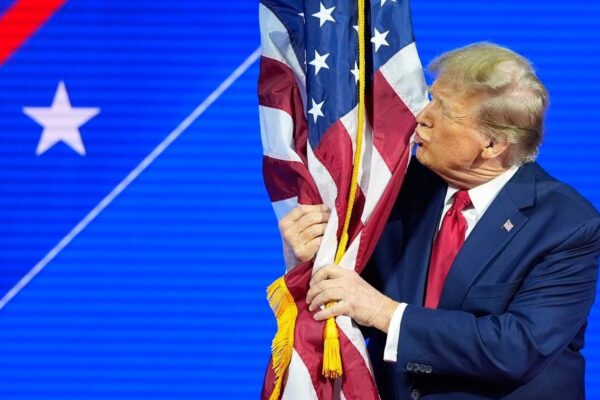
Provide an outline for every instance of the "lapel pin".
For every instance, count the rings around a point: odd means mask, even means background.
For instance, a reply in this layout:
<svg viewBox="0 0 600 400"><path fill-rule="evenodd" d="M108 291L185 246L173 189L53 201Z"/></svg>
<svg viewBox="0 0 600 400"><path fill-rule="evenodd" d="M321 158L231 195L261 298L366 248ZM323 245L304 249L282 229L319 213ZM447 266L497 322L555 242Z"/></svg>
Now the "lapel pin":
<svg viewBox="0 0 600 400"><path fill-rule="evenodd" d="M508 232L510 232L514 226L510 220L510 219L504 223L503 228Z"/></svg>

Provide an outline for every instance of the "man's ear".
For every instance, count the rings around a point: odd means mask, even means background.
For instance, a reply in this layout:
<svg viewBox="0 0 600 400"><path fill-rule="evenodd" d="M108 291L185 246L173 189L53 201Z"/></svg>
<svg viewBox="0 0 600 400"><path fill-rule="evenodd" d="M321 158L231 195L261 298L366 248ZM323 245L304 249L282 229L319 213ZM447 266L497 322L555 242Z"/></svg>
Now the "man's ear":
<svg viewBox="0 0 600 400"><path fill-rule="evenodd" d="M502 157L507 152L508 148L508 142L498 142L490 139L487 144L483 149L481 155L483 159L490 159Z"/></svg>

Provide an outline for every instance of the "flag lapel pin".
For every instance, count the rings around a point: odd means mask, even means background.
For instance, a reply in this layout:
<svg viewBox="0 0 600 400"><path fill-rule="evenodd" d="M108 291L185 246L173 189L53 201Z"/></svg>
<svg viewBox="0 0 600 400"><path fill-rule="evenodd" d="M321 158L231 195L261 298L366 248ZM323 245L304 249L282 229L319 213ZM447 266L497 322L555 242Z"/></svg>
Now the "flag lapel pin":
<svg viewBox="0 0 600 400"><path fill-rule="evenodd" d="M513 228L514 226L510 220L510 219L506 221L502 227L508 232L510 232Z"/></svg>

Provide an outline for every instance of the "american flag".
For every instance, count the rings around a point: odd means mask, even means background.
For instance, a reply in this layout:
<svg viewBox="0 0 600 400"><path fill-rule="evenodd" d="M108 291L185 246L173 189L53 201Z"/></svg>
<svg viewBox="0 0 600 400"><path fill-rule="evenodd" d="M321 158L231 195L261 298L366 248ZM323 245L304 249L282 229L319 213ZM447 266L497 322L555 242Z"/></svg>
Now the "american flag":
<svg viewBox="0 0 600 400"><path fill-rule="evenodd" d="M317 269L333 262L347 208L358 122L358 11L356 2L325 0L262 0L260 6L262 54L258 89L264 160L264 180L277 217L281 218L299 204L325 204L332 210L322 244L314 260L296 266L292 253L284 248L287 271L284 282L296 305L297 311L292 357L284 379L280 399L329 399L333 398L376 399L378 395L363 336L353 321L343 315L337 318L344 375L336 381L322 377L323 343L323 323L314 321L304 301L310 278ZM409 2L405 0L378 0L366 3L367 21L365 29L367 45L366 66L366 123L357 197L349 229L349 244L340 266L361 272L374 248L402 182L411 153L412 135L416 126L415 115L427 104L426 87L413 36ZM262 399L271 398L276 378L270 363L265 376Z"/></svg>

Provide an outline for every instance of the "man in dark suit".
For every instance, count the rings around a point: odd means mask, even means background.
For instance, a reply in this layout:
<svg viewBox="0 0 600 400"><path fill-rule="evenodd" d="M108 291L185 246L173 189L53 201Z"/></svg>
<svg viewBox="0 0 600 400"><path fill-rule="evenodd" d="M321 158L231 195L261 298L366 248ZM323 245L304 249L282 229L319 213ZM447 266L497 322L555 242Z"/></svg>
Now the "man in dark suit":
<svg viewBox="0 0 600 400"><path fill-rule="evenodd" d="M584 361L581 354L587 317L594 299L600 250L600 217L594 207L571 188L549 176L534 160L541 142L548 94L527 60L508 49L489 44L476 44L441 55L429 68L438 76L431 88L432 101L417 117L416 141L419 146L393 210L364 276L335 266L327 266L314 274L306 300L318 321L337 315L347 315L363 326L371 327L369 352L382 399L584 399ZM319 206L297 209L279 223L286 241L301 258L312 257L328 213ZM318 310L321 305L336 300L334 307Z"/></svg>

